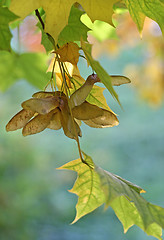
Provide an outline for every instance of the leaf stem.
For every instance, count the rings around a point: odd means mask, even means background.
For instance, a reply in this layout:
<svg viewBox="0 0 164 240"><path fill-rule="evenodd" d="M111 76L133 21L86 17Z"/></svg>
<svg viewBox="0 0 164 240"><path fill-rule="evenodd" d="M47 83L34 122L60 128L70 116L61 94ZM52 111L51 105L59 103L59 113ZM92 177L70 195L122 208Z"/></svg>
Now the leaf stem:
<svg viewBox="0 0 164 240"><path fill-rule="evenodd" d="M66 80L65 75L65 71L64 66L62 62L60 62L58 55L57 53L57 58L56 56L59 66L62 76L64 84L64 86L67 98L69 110L70 110L71 118L72 121L75 134L75 139L77 143L79 154L81 161L90 167L88 164L83 158L81 149L79 139L75 125L74 119L70 103L70 100L68 94Z"/></svg>
<svg viewBox="0 0 164 240"><path fill-rule="evenodd" d="M38 10L37 8L35 11L35 13L39 20L42 26L43 30L45 29L45 25L42 19ZM52 36L48 33L45 34L47 35L49 40L50 40L54 47L55 49L55 41Z"/></svg>
<svg viewBox="0 0 164 240"><path fill-rule="evenodd" d="M45 25L42 19L38 10L37 8L35 11L35 13L39 20L42 26L42 27L44 31Z"/></svg>

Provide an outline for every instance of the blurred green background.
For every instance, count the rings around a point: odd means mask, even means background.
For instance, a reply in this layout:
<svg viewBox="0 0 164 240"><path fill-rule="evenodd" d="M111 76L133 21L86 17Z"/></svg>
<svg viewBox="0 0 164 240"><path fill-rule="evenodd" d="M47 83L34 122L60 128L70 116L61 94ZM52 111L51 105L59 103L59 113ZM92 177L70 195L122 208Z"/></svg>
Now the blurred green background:
<svg viewBox="0 0 164 240"><path fill-rule="evenodd" d="M154 239L153 237L149 237L135 225L124 235L123 228L110 207L105 212L103 206L81 219L75 225L70 225L75 216L75 206L77 202L77 197L66 190L71 188L76 177L76 174L70 171L62 170L56 170L56 168L79 157L75 142L65 137L61 130L57 131L47 130L37 135L29 136L24 138L20 131L5 133L5 126L11 117L20 110L20 104L31 96L37 89L33 87L23 80L21 80L8 89L5 93L0 93L0 114L1 118L0 131L0 239L5 240L69 240L73 239L82 240L111 240L115 239L124 240L141 240ZM116 112L121 124L117 127L105 129L92 129L82 123L83 138L80 140L82 149L91 156L97 165L130 181L144 188L147 192L144 196L147 200L153 203L164 207L164 173L164 124L163 120L164 116L164 111L163 104L157 108L153 108L139 98L136 89L130 86L122 86L114 89L118 92L123 109L110 97L108 92L105 89L105 95L112 110ZM101 63L110 74L122 74L124 69L127 65L132 63L137 64L146 61L145 50L145 46L125 48L116 57L112 56L105 56L100 57ZM78 65L84 78L92 72L88 68L82 59Z"/></svg>

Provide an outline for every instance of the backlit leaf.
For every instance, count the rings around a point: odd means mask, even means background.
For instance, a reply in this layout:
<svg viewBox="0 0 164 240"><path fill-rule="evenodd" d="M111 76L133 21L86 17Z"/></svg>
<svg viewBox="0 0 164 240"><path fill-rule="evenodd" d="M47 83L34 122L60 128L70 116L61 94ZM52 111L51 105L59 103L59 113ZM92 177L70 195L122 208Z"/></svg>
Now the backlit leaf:
<svg viewBox="0 0 164 240"><path fill-rule="evenodd" d="M106 87L114 98L119 102L117 93L115 91L112 86L111 80L109 75L103 68L99 63L99 62L93 59L91 55L91 44L87 43L86 43L83 41L81 41L81 45L86 57L88 62L91 66L92 68L97 74L101 81Z"/></svg>
<svg viewBox="0 0 164 240"><path fill-rule="evenodd" d="M143 28L144 22L146 16L152 19L158 23L164 35L164 2L160 0L148 0L150 1L144 0L124 0L127 7L128 8L132 18L133 18L134 22L136 23L140 33L141 33Z"/></svg>
<svg viewBox="0 0 164 240"><path fill-rule="evenodd" d="M10 12L8 8L6 7L1 7L0 5L0 50L5 50L9 51L11 50L10 43L12 36L12 35L9 29L9 26L8 26L11 21L13 21L19 17L14 14L15 13Z"/></svg>
<svg viewBox="0 0 164 240"><path fill-rule="evenodd" d="M67 43L61 47L57 50L55 52L60 55L60 61L63 62L69 62L76 66L78 62L79 58L79 48L77 44L72 42L68 42L70 43Z"/></svg>
<svg viewBox="0 0 164 240"><path fill-rule="evenodd" d="M73 222L73 223L80 219L83 216L91 212L100 206L105 202L105 197L103 191L100 187L100 180L96 172L91 168L86 165L86 164L82 163L80 159L77 159L66 164L59 168L60 169L67 169L72 170L77 172L78 176L76 181L73 187L70 191L70 192L75 193L78 197L78 202L76 206L76 216ZM92 165L92 159L87 156L85 159L86 162Z"/></svg>
<svg viewBox="0 0 164 240"><path fill-rule="evenodd" d="M68 23L65 27L61 32L59 36L58 41L59 45L62 45L68 42L79 41L81 40L81 36L84 40L87 40L87 33L89 29L88 27L81 22L80 18L84 12L73 6L72 7L70 13L69 20L68 18Z"/></svg>
<svg viewBox="0 0 164 240"><path fill-rule="evenodd" d="M135 224L145 231L149 235L151 235L161 240L162 232L162 228L164 228L164 208L154 205L146 201L140 194L140 193L145 191L136 185L122 178L104 170L95 165L90 157L83 153L84 157L84 160L87 164L84 163L79 159L72 161L59 168L60 169L67 169L72 170L77 172L78 176L76 181L71 191L69 192L75 193L78 197L78 202L76 206L76 215L75 219L73 223L83 216L89 213L104 203L106 204L106 207L111 206L115 212L117 216L123 225L125 233L131 226Z"/></svg>
<svg viewBox="0 0 164 240"><path fill-rule="evenodd" d="M68 23L68 19L72 5L77 1L75 0L63 0L61 3L61 0L54 0L56 1L48 0L47 1L41 0L34 0L36 1L30 0L29 1L23 0L11 0L10 10L22 18L24 18L33 11L38 8L41 7L43 8L46 14L45 32L47 32L57 41L60 33L67 24ZM105 21L109 23L110 24L112 24L113 4L119 0L102 0L104 1L99 0L95 1L91 0L86 1L80 0L77 2L82 5L83 9L85 10L92 21L99 20Z"/></svg>
<svg viewBox="0 0 164 240"><path fill-rule="evenodd" d="M47 68L47 62L48 58L45 54L37 53L26 53L19 55L12 53L11 53L4 51L0 51L0 91L4 91L12 85L12 84L21 79L25 79L33 85L41 89L43 89L47 83L48 81L46 72ZM7 68L6 66L7 63Z"/></svg>

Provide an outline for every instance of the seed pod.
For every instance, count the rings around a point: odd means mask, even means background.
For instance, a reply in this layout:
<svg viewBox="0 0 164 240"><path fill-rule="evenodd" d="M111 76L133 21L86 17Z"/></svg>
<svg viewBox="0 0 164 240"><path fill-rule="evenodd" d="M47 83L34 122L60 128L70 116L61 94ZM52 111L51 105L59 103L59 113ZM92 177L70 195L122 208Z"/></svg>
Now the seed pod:
<svg viewBox="0 0 164 240"><path fill-rule="evenodd" d="M39 114L43 114L43 115L48 113L52 110L59 106L59 97L57 97L53 96L55 97L39 98L41 99L37 98L32 98L22 103L22 107L27 110L32 110L39 113Z"/></svg>
<svg viewBox="0 0 164 240"><path fill-rule="evenodd" d="M52 117L48 126L46 127L52 129L53 130L57 130L61 128L62 127L61 122L60 118L61 120L60 114L61 116L60 110L57 110L52 116Z"/></svg>
<svg viewBox="0 0 164 240"><path fill-rule="evenodd" d="M78 106L83 103L89 94L92 89L92 88L94 84L95 83L100 81L101 80L97 77L94 77L98 75L94 74L92 75L90 75L82 86L77 90L70 96L70 100L71 108L72 108L76 106Z"/></svg>
<svg viewBox="0 0 164 240"><path fill-rule="evenodd" d="M30 121L25 125L22 131L23 136L25 136L35 134L40 132L47 128L47 127L49 124L53 114L53 111L51 111L51 112L45 115L43 115L39 114Z"/></svg>
<svg viewBox="0 0 164 240"><path fill-rule="evenodd" d="M123 84L131 83L131 80L128 78L124 76L116 75L110 75L111 82L113 86L119 86Z"/></svg>
<svg viewBox="0 0 164 240"><path fill-rule="evenodd" d="M87 120L98 117L102 115L103 115L103 110L97 106L89 103L86 101L80 105L73 108L72 111L73 115L76 119L83 120Z"/></svg>
<svg viewBox="0 0 164 240"><path fill-rule="evenodd" d="M59 96L65 97L63 96L67 97L66 96L63 92L59 91L51 92L40 91L35 93L31 96L34 98L45 98L55 96L61 97Z"/></svg>
<svg viewBox="0 0 164 240"><path fill-rule="evenodd" d="M35 112L34 111L22 109L22 110L15 115L8 123L6 126L6 131L14 131L18 129L20 129L25 126L28 121L32 118Z"/></svg>
<svg viewBox="0 0 164 240"><path fill-rule="evenodd" d="M91 127L96 128L103 128L116 126L120 123L119 122L117 118L116 115L109 111L104 109L102 109L103 111L103 115L99 117L88 120L84 120L84 123Z"/></svg>

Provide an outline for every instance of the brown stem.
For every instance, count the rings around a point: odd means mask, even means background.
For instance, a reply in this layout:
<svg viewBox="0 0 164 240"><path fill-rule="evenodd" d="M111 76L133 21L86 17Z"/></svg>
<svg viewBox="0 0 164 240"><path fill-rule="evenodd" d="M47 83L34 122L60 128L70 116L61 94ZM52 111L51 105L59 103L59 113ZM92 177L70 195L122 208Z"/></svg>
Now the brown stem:
<svg viewBox="0 0 164 240"><path fill-rule="evenodd" d="M37 8L35 11L35 13L39 20L42 26L43 30L45 29L45 25L42 19L38 10ZM55 45L55 41L52 36L48 33L45 34L47 35L49 40L50 40L54 47Z"/></svg>
<svg viewBox="0 0 164 240"><path fill-rule="evenodd" d="M69 108L71 116L71 119L72 121L75 134L75 139L77 143L79 154L80 158L82 162L90 167L89 165L83 158L81 149L79 139L75 125L74 120L73 113L72 115L72 110L70 104L70 102L67 89L65 74L65 70L63 65L64 64L60 62L58 55L57 54L57 59L59 66L62 76L64 84L64 86L67 98Z"/></svg>
<svg viewBox="0 0 164 240"><path fill-rule="evenodd" d="M44 31L45 25L42 19L38 10L37 8L35 11L35 13L39 20L42 26L42 27Z"/></svg>

